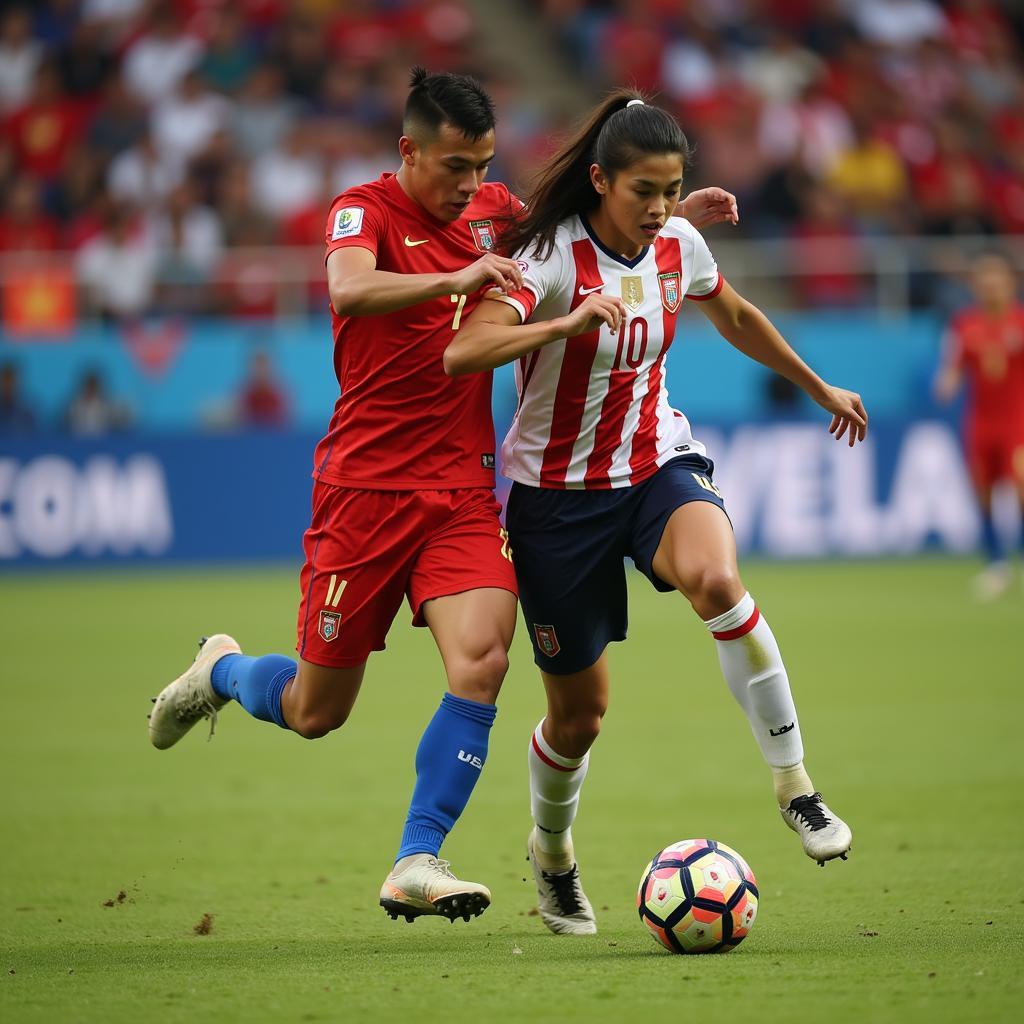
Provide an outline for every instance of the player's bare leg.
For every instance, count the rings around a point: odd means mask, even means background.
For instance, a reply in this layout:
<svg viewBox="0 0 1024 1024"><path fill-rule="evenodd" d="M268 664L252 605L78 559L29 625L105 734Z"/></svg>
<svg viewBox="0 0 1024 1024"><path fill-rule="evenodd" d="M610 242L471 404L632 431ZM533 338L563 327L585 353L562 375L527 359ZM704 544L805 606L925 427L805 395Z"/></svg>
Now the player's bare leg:
<svg viewBox="0 0 1024 1024"><path fill-rule="evenodd" d="M516 598L511 592L497 588L481 588L427 601L422 611L444 662L449 688L417 751L417 781L398 859L381 886L380 903L392 918L403 916L410 921L423 914L468 919L481 913L490 905L491 893L483 884L457 879L448 862L439 858L440 845L467 803L486 759L488 732L496 710L494 705L508 666L507 652L513 637L516 619Z"/></svg>
<svg viewBox="0 0 1024 1024"><path fill-rule="evenodd" d="M578 810L579 795L587 772L590 748L597 737L608 704L609 678L605 653L593 665L582 671L562 676L541 672L547 695L548 712L531 737L528 753L534 826L527 840L527 851L538 893L538 908L545 925L556 934L594 934L597 930L594 911L582 887L570 829Z"/></svg>
<svg viewBox="0 0 1024 1024"><path fill-rule="evenodd" d="M765 760L772 769L777 800L785 823L800 835L805 853L820 864L837 857L845 859L852 840L850 828L827 808L803 767L803 742L786 671L774 635L741 581L738 569L734 533L723 510L709 501L692 501L677 508L668 521L653 561L654 572L686 597L715 638L721 667L729 688L746 715Z"/></svg>
<svg viewBox="0 0 1024 1024"><path fill-rule="evenodd" d="M339 728L346 722L357 699L365 671L365 662L354 667L333 667L316 665L300 659L295 676L291 682L286 684L281 697L281 708L288 728L307 739L318 739Z"/></svg>

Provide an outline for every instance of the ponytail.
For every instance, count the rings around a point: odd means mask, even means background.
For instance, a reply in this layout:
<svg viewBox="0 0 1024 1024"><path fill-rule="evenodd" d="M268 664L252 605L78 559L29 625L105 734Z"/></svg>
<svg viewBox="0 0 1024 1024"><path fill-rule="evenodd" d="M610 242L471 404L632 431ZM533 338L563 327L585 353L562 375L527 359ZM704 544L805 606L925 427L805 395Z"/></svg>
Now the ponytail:
<svg viewBox="0 0 1024 1024"><path fill-rule="evenodd" d="M558 224L572 215L588 213L599 205L601 199L590 179L590 166L596 162L610 179L643 154L679 153L686 167L690 158L690 147L683 132L671 115L656 107L647 105L640 94L631 90L620 89L613 92L595 109L573 137L567 141L538 176L524 212L502 232L500 241L503 252L515 254L533 241L532 258L545 260L553 250Z"/></svg>

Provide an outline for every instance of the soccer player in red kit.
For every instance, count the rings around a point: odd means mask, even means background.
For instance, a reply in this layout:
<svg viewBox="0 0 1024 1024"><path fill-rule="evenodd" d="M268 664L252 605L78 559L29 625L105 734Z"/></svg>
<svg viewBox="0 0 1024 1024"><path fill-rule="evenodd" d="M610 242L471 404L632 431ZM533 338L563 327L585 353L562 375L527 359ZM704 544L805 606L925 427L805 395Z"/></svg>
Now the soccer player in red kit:
<svg viewBox="0 0 1024 1024"><path fill-rule="evenodd" d="M990 253L977 260L971 273L975 305L959 313L950 324L945 349L945 360L936 385L940 399L950 401L966 381L967 399L963 428L966 456L982 513L982 537L988 565L975 581L976 593L986 600L1003 594L1011 583L1009 562L992 515L993 486L1002 481L1012 481L1024 513L1024 306L1017 300L1015 276L1004 256Z"/></svg>
<svg viewBox="0 0 1024 1024"><path fill-rule="evenodd" d="M381 888L380 903L391 916L431 914L468 919L490 905L486 886L457 879L438 855L442 843L467 803L487 756L488 738L515 624L516 586L509 547L493 494L495 462L490 373L452 381L443 372L442 351L487 290L511 291L523 285L518 263L492 252L500 227L520 206L504 185L482 182L494 153L494 114L490 99L472 78L414 70L400 139L401 170L349 190L333 202L327 222L327 271L333 318L335 370L341 390L327 434L315 450L312 523L306 534L296 662L279 654L244 658L233 638L221 633L205 641L194 664L158 696L149 727L154 746L169 747L196 723L234 698L252 715L313 739L343 725L355 701L370 652L379 650L405 596L416 624L430 627L445 666L449 687L415 754L417 779L396 862ZM716 190L695 202L704 223L734 218L733 197Z"/></svg>

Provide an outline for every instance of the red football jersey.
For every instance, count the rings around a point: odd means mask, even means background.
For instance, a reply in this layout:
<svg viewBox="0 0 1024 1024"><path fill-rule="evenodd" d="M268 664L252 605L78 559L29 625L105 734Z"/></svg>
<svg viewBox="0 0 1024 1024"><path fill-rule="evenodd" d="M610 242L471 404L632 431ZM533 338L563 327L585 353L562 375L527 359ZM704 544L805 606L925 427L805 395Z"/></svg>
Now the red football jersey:
<svg viewBox="0 0 1024 1024"><path fill-rule="evenodd" d="M977 308L968 309L957 316L951 326L952 360L966 375L968 383L967 416L976 428L987 428L997 432L1009 430L1024 431L1024 306L1016 305L1003 316L995 318Z"/></svg>
<svg viewBox="0 0 1024 1024"><path fill-rule="evenodd" d="M333 312L334 366L341 390L328 431L316 449L314 477L345 487L397 490L494 486L495 445L491 405L491 373L477 373L450 379L443 370L442 355L454 332L480 301L486 289L473 294L444 296L385 314L340 317ZM365 248L376 254L378 270L405 274L448 273L462 269L493 247L500 224L518 203L503 184L484 183L463 215L451 224L436 219L406 194L393 173L385 173L379 180L347 190L332 203L326 231L327 254L347 245Z"/></svg>

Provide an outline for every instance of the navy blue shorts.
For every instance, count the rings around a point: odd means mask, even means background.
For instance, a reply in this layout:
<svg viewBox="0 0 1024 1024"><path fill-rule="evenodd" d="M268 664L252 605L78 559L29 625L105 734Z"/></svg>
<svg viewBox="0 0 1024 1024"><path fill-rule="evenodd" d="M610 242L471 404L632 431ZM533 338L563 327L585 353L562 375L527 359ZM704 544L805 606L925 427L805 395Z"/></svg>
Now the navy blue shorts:
<svg viewBox="0 0 1024 1024"><path fill-rule="evenodd" d="M624 558L628 556L659 591L666 592L675 589L656 576L651 565L669 518L678 507L693 501L708 501L725 510L724 502L713 481L714 462L698 454L683 455L661 466L653 476L633 487L603 490L560 490L513 484L507 504L506 524L509 534L522 606L539 668L554 675L575 673L596 663L608 643L626 639L628 616Z"/></svg>

